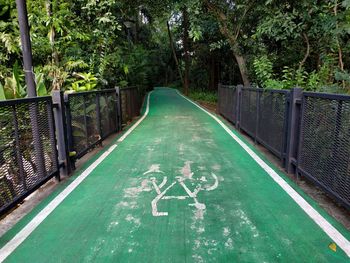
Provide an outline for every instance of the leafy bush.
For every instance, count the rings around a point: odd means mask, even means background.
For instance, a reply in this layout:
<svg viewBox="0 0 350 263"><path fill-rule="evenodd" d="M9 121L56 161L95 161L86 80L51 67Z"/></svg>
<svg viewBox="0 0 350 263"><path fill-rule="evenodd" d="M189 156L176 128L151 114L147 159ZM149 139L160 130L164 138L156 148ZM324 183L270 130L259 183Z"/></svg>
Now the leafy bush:
<svg viewBox="0 0 350 263"><path fill-rule="evenodd" d="M202 91L194 90L190 90L189 95L190 98L194 100L201 101L214 104L217 103L217 93L208 91Z"/></svg>

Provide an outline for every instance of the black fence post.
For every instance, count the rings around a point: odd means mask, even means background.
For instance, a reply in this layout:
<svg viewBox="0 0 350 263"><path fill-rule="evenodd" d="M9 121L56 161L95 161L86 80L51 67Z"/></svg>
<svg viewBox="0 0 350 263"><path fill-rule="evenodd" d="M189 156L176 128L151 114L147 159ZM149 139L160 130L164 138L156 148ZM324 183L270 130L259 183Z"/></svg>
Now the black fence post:
<svg viewBox="0 0 350 263"><path fill-rule="evenodd" d="M117 112L116 116L117 124L117 130L120 131L122 130L122 106L121 108L122 103L121 100L122 100L121 96L120 87L115 87L116 93L116 106Z"/></svg>
<svg viewBox="0 0 350 263"><path fill-rule="evenodd" d="M60 171L64 176L68 176L71 172L71 165L69 155L67 135L66 117L64 103L63 94L57 90L53 90L52 93L53 109L55 124L56 135L57 141L57 148L58 152L59 164L61 166Z"/></svg>
<svg viewBox="0 0 350 263"><path fill-rule="evenodd" d="M65 93L64 94L64 101L66 118L67 136L67 142L68 148L67 146L68 154L68 158L70 162L70 165L71 169L75 170L75 158L76 152L73 152L73 144L74 146L73 138L72 119L70 106L69 99L69 94Z"/></svg>
<svg viewBox="0 0 350 263"><path fill-rule="evenodd" d="M127 107L128 117L129 121L131 121L133 117L132 114L132 90L130 89L128 89L126 93L127 95Z"/></svg>
<svg viewBox="0 0 350 263"><path fill-rule="evenodd" d="M96 112L97 130L99 134L99 137L100 145L103 146L102 139L103 135L102 130L102 125L101 120L102 122L101 115L101 110L100 99L100 95L101 94L97 93L95 98L96 108Z"/></svg>
<svg viewBox="0 0 350 263"><path fill-rule="evenodd" d="M47 102L46 106L48 125L50 138L52 155L51 156L53 160L52 164L55 171L57 171L56 180L60 181L59 162L58 157L58 151L57 146L58 144L55 129L56 131L53 109L54 107L53 102L52 100Z"/></svg>
<svg viewBox="0 0 350 263"><path fill-rule="evenodd" d="M222 100L221 95L221 85L223 84L219 83L218 84L218 98L217 107L217 111L220 115L221 113L221 105L222 101L220 100Z"/></svg>
<svg viewBox="0 0 350 263"><path fill-rule="evenodd" d="M287 123L287 144L286 149L285 168L288 173L295 173L296 169L295 164L296 166L298 148L299 134L299 128L301 115L301 111L302 89L300 88L293 88L290 93L289 105L289 109Z"/></svg>
<svg viewBox="0 0 350 263"><path fill-rule="evenodd" d="M239 131L240 127L240 117L241 103L241 99L240 99L242 91L243 85L237 85L236 90L236 108L233 110L235 110L236 118L236 127Z"/></svg>
<svg viewBox="0 0 350 263"><path fill-rule="evenodd" d="M255 119L256 117L254 136L254 140L255 144L259 141L257 140L259 129L260 113L260 89L257 89L256 92L256 115Z"/></svg>

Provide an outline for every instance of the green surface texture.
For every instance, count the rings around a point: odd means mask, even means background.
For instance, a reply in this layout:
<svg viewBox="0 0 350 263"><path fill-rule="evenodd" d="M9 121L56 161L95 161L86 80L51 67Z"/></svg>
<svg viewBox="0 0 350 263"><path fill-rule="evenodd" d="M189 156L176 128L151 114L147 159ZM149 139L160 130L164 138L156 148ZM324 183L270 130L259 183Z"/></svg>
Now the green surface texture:
<svg viewBox="0 0 350 263"><path fill-rule="evenodd" d="M158 88L150 96L150 108L148 116L39 226L8 258L5 262L349 262L349 259L339 247L335 253L328 246L332 241L270 177L211 117L183 98L174 89ZM0 247L5 244L61 190L62 186L0 240ZM152 215L152 201L158 196L154 184L166 192L156 203L158 212L167 212L169 215L157 216ZM304 197L348 239L349 233L314 204L309 198Z"/></svg>

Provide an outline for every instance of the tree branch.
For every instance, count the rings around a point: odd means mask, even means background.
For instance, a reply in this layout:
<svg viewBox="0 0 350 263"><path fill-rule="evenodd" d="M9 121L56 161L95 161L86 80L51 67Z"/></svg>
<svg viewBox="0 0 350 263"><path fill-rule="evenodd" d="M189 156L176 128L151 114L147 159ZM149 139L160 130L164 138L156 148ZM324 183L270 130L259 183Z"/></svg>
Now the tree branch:
<svg viewBox="0 0 350 263"><path fill-rule="evenodd" d="M304 31L302 34L302 38L303 37L306 44L306 51L303 59L300 63L299 68L299 70L303 67L306 61L310 54L310 44L309 39L306 33Z"/></svg>

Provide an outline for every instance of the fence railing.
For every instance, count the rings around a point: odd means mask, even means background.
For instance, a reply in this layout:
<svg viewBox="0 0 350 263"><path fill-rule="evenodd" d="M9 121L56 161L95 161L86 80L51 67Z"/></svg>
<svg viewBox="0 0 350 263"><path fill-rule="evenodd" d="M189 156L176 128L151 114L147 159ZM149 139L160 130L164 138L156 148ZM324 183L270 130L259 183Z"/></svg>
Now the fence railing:
<svg viewBox="0 0 350 263"><path fill-rule="evenodd" d="M65 94L65 104L67 123L69 153L74 153L74 158L79 158L111 134L120 130L118 117L119 118L118 110L119 108L116 90L111 88L110 90L106 90Z"/></svg>
<svg viewBox="0 0 350 263"><path fill-rule="evenodd" d="M218 105L219 111L224 117L233 123L236 124L238 115L239 113L237 110L237 106L239 103L239 96L238 98L239 93L237 91L237 87L235 86L223 85L220 84L218 91L218 96L222 99L218 101Z"/></svg>
<svg viewBox="0 0 350 263"><path fill-rule="evenodd" d="M289 92L278 90L268 90L248 88L241 88L240 115L240 128L255 139L258 142L262 144L282 160L284 159L286 151L287 124L289 102Z"/></svg>
<svg viewBox="0 0 350 263"><path fill-rule="evenodd" d="M280 90L268 90L227 86L219 85L218 96L218 110L227 120L233 123L260 144L264 146L280 159L287 172L305 176L334 197L346 207L350 209L350 96L337 95L320 93L308 93L296 88L290 91Z"/></svg>
<svg viewBox="0 0 350 263"><path fill-rule="evenodd" d="M39 187L48 180L54 176L58 176L59 167L54 124L51 97L41 97L39 98L33 98L4 101L0 101L0 214L10 209Z"/></svg>
<svg viewBox="0 0 350 263"><path fill-rule="evenodd" d="M298 172L307 177L336 197L344 202L350 208L350 96L333 95L313 93L304 93L302 103L302 113L300 131L299 148L297 166Z"/></svg>
<svg viewBox="0 0 350 263"><path fill-rule="evenodd" d="M139 115L142 102L142 95L139 90L135 87L128 87L130 88L126 88L120 89L121 103L121 108L123 124L125 124L129 121L131 121L134 117Z"/></svg>
<svg viewBox="0 0 350 263"><path fill-rule="evenodd" d="M67 174L74 166L74 162L110 135L122 129L122 122L126 122L139 114L141 99L138 92L133 89L122 90L114 89L67 94L57 91L52 92L52 96L0 101L0 216L5 213L54 176L58 178L62 173ZM120 93L130 94L127 99L122 102ZM126 115L122 114L122 103L125 109ZM124 121L122 116L126 116Z"/></svg>

